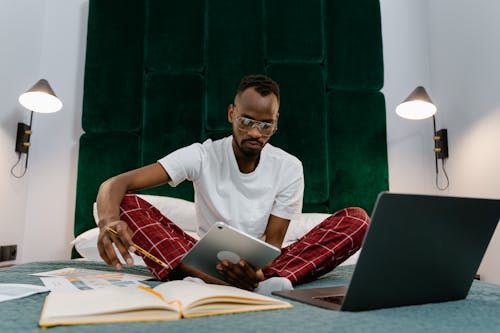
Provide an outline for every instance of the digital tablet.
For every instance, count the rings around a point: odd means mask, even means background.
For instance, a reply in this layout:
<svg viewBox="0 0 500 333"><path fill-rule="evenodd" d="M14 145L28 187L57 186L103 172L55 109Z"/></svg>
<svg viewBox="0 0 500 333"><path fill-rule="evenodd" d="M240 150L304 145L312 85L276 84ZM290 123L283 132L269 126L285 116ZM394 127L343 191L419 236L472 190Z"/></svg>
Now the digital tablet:
<svg viewBox="0 0 500 333"><path fill-rule="evenodd" d="M216 264L225 259L235 264L239 262L240 259L244 259L253 266L256 270L261 268L280 255L281 251L276 247L236 229L222 222L216 222L207 232L182 259L182 263L219 279L224 280L223 275L215 268Z"/></svg>

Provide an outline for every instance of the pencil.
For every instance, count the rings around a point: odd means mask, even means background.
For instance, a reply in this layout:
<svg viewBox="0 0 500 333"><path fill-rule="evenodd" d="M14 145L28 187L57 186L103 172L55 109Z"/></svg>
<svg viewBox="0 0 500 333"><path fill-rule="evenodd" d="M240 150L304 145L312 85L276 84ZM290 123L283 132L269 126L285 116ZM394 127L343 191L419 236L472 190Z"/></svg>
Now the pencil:
<svg viewBox="0 0 500 333"><path fill-rule="evenodd" d="M167 269L170 269L170 267L165 263L161 260L147 251L145 250L141 247L134 243L133 244L137 251L141 253L145 256L158 264L163 267ZM113 235L118 235L118 232L115 230L109 227L105 227L108 232L115 234Z"/></svg>

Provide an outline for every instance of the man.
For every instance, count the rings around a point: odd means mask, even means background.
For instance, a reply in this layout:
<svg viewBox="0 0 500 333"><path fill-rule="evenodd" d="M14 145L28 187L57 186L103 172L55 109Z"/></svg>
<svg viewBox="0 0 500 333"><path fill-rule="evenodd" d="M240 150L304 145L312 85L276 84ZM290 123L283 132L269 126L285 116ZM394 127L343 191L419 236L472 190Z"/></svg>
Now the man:
<svg viewBox="0 0 500 333"><path fill-rule="evenodd" d="M290 220L301 213L304 184L302 165L297 158L267 143L278 127L280 96L278 83L263 75L251 75L242 79L232 104L228 108L228 120L232 125L233 135L217 141L210 140L179 149L150 165L110 178L101 185L97 198L100 232L98 243L99 253L106 263L118 269L122 267L112 246L113 242L129 266L133 264L129 252L134 252L133 242L167 263L168 268L162 267L147 258L145 261L152 273L159 279L173 279L194 276L211 283L222 283L221 281L188 267L180 262L184 254L197 242L144 200L127 192L168 183L174 187L186 179L193 182L195 193L195 203L199 233L203 234L215 221L222 221L256 237L261 237L268 243L281 248ZM225 260L215 266L221 274L232 285L253 291L274 278L280 278L290 285L308 281L331 270L360 248L370 217L360 208L347 208L335 213L295 243L282 249L282 254L265 268L256 270L243 259L237 265ZM118 236L105 231L108 227L116 229ZM281 284L280 288L285 288L287 283Z"/></svg>

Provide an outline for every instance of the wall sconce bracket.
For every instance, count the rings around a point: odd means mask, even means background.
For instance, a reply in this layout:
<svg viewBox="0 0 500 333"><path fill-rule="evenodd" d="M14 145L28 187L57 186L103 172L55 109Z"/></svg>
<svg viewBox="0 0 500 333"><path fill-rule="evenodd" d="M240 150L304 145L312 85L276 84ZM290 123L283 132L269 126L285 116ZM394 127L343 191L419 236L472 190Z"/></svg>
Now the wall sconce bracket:
<svg viewBox="0 0 500 333"><path fill-rule="evenodd" d="M17 133L16 140L15 151L19 153L26 153L27 155L30 145L30 137L32 132L31 130L31 126L28 125L23 123L18 123Z"/></svg>
<svg viewBox="0 0 500 333"><path fill-rule="evenodd" d="M434 151L435 151L437 160L438 159L446 159L449 157L448 152L448 146L447 129L441 129L436 132L436 133L434 137L435 145Z"/></svg>

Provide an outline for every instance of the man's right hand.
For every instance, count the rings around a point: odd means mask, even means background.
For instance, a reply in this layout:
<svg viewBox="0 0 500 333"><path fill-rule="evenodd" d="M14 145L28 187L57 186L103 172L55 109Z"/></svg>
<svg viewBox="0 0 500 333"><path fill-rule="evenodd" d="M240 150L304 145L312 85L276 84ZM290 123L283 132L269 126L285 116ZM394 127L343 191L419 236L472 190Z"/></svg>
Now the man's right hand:
<svg viewBox="0 0 500 333"><path fill-rule="evenodd" d="M170 178L168 174L160 163L156 162L149 165L123 173L108 179L100 185L96 200L99 219L100 232L98 240L98 246L99 254L106 263L118 269L122 268L112 244L114 243L128 265L133 265L133 261L129 252L136 252L130 235L132 234L127 224L119 219L120 209L120 205L124 197L127 192L151 187L161 185L168 182ZM117 236L107 231L107 227L111 228L119 234Z"/></svg>
<svg viewBox="0 0 500 333"><path fill-rule="evenodd" d="M119 270L123 267L119 260L113 246L113 242L128 266L133 266L133 260L130 254L136 251L132 241L131 232L126 222L119 220L115 220L108 223L99 222L100 231L97 244L98 246L99 254L104 261L109 265ZM107 230L109 227L118 233L115 234Z"/></svg>

